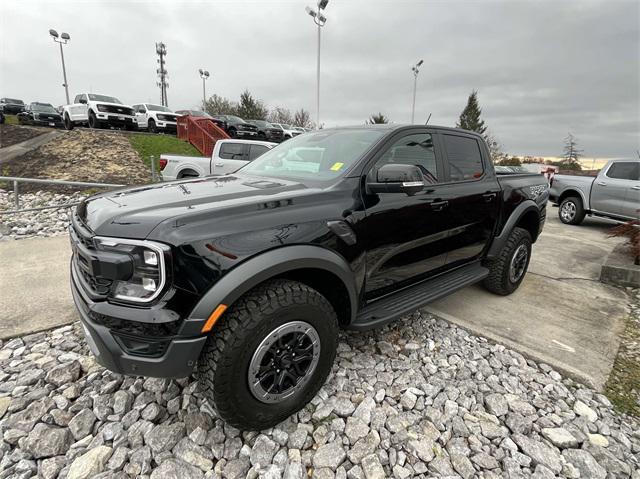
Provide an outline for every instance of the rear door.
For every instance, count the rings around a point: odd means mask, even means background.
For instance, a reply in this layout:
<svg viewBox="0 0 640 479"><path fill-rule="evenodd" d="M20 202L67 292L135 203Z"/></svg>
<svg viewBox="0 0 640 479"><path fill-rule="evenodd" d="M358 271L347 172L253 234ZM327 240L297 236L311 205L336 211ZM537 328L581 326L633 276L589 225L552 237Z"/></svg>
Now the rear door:
<svg viewBox="0 0 640 479"><path fill-rule="evenodd" d="M635 208L631 203L634 198L632 187L638 185L638 163L629 161L614 161L595 179L592 187L590 201L591 209L599 212L625 216L632 216L631 211L638 208L638 203L635 203Z"/></svg>
<svg viewBox="0 0 640 479"><path fill-rule="evenodd" d="M417 128L399 133L373 159L367 172L367 181L375 181L377 171L382 165L395 163L416 165L422 170L425 188L416 194L396 193L368 193L364 185L363 200L367 215L354 226L358 239L362 238L366 252L366 270L365 293L368 300L435 274L444 267L447 252L446 219L448 212L442 199L445 194L445 186L439 183L443 174L442 163L435 145L432 131L425 128Z"/></svg>
<svg viewBox="0 0 640 479"><path fill-rule="evenodd" d="M243 166L248 162L249 152L249 145L244 143L230 141L230 142L225 141L221 146L218 154L218 158L213 158L213 163L212 174L219 175L224 175L233 173Z"/></svg>
<svg viewBox="0 0 640 479"><path fill-rule="evenodd" d="M438 140L442 146L445 158L444 164L446 184L443 193L443 200L447 201L448 251L446 262L447 267L454 267L478 259L491 240L499 216L500 187L490 163L488 152L484 144L478 137L461 132L448 131L438 134Z"/></svg>
<svg viewBox="0 0 640 479"><path fill-rule="evenodd" d="M269 150L268 146L257 144L250 144L249 147L248 157L248 161L253 161L253 160Z"/></svg>

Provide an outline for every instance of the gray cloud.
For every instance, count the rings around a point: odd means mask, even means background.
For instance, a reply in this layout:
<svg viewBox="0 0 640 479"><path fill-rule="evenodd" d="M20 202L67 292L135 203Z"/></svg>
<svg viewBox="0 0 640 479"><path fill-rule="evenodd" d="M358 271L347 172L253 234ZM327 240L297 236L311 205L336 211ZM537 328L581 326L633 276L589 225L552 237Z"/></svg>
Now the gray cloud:
<svg viewBox="0 0 640 479"><path fill-rule="evenodd" d="M485 121L511 154L559 155L566 132L573 131L588 157L629 157L640 147L640 4L636 1L496 1L456 2L331 0L327 10L328 22L322 33L322 89L321 119L327 126L361 123L371 114L380 111L397 123L409 122L413 80L409 66L422 57L425 61L418 80L416 119L423 122L431 112L433 124L454 125L471 89L477 89ZM157 101L154 43L161 40L168 44L169 105L177 109L197 106L201 98L201 83L196 70L205 66L213 75L207 84L208 94L216 93L235 99L246 87L270 106L304 107L315 115L316 29L304 11L305 1L212 2L126 1L101 2L6 0L0 3L0 96L64 103L59 53L47 33L49 27L71 33L72 41L65 49L71 95L84 89L116 95L126 102Z"/></svg>

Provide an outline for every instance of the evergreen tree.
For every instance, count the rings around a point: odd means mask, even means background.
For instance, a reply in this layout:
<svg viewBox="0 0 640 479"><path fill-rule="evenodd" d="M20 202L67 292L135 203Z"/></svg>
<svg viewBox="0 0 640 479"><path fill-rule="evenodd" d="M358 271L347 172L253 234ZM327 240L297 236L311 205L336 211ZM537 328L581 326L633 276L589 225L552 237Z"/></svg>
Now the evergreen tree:
<svg viewBox="0 0 640 479"><path fill-rule="evenodd" d="M381 113L377 113L379 114L374 114L370 116L371 117L367 120L367 124L385 124L389 123L389 121L387 117Z"/></svg>
<svg viewBox="0 0 640 479"><path fill-rule="evenodd" d="M581 170L581 166L579 160L583 155L583 150L579 149L576 141L574 136L569 132L567 136L564 140L565 144L561 163L561 168L575 170Z"/></svg>
<svg viewBox="0 0 640 479"><path fill-rule="evenodd" d="M247 88L241 95L239 104L237 110L237 115L244 119L258 119L262 120L266 118L268 114L268 109L264 106L263 102L254 98Z"/></svg>
<svg viewBox="0 0 640 479"><path fill-rule="evenodd" d="M479 106L477 98L477 91L473 90L471 94L469 95L467 104L461 114L459 120L455 127L459 128L474 131L481 134L485 134L486 128L483 120L480 118L482 110Z"/></svg>

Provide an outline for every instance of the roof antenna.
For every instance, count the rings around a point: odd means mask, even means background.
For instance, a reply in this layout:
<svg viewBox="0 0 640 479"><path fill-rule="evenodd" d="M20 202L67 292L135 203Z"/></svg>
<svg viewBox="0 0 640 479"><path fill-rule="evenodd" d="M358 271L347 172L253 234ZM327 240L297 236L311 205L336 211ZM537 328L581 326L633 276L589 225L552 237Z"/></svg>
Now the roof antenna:
<svg viewBox="0 0 640 479"><path fill-rule="evenodd" d="M426 126L428 124L432 114L430 113L428 117L426 122L425 123Z"/></svg>

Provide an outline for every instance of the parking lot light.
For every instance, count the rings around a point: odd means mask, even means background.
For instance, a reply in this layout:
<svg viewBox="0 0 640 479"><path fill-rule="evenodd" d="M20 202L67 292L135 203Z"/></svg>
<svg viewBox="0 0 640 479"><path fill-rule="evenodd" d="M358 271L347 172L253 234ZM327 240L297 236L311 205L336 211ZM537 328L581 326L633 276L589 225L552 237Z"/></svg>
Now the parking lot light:
<svg viewBox="0 0 640 479"><path fill-rule="evenodd" d="M205 110L206 102L206 88L205 83L207 79L208 79L210 75L208 71L203 69L199 69L199 73L201 78L202 78L203 88L203 110Z"/></svg>
<svg viewBox="0 0 640 479"><path fill-rule="evenodd" d="M415 109L416 91L417 81L417 77L419 73L419 67L423 64L423 60L422 59L416 63L411 69L413 73L414 77L413 100L412 105L411 124L415 123L414 122Z"/></svg>
<svg viewBox="0 0 640 479"><path fill-rule="evenodd" d="M317 32L317 76L316 121L316 129L319 129L320 125L320 57L321 35L321 29L326 23L327 19L323 12L328 4L328 0L318 0L317 7L317 11L307 6L305 10L312 18L318 28Z"/></svg>
<svg viewBox="0 0 640 479"><path fill-rule="evenodd" d="M63 32L59 36L57 31L53 29L49 29L49 33L55 42L59 44L62 63L63 75L64 82L63 85L65 89L66 99L66 103L70 105L70 100L69 96L68 87L64 57L62 45L67 43L70 39L70 34Z"/></svg>

